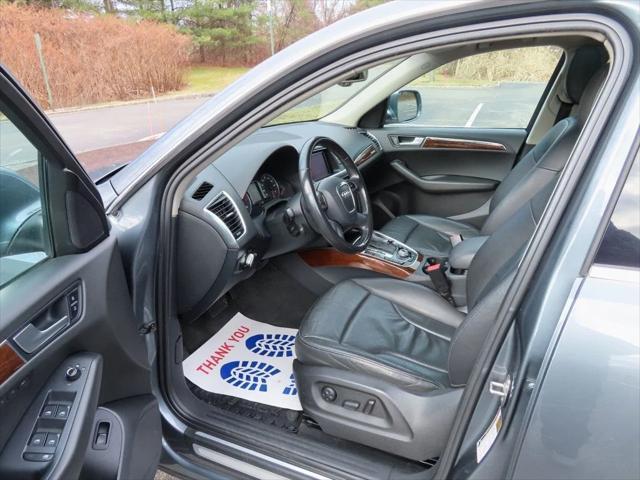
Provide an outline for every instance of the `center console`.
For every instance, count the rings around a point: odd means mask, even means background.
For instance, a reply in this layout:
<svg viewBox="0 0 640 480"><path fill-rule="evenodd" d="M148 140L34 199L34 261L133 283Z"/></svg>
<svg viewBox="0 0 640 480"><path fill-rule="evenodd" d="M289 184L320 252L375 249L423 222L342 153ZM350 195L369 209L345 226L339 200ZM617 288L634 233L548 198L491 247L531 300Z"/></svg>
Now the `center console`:
<svg viewBox="0 0 640 480"><path fill-rule="evenodd" d="M418 252L406 245L396 240L377 231L376 230L373 234L369 244L363 253L364 255L402 267L413 267L417 269L420 263Z"/></svg>

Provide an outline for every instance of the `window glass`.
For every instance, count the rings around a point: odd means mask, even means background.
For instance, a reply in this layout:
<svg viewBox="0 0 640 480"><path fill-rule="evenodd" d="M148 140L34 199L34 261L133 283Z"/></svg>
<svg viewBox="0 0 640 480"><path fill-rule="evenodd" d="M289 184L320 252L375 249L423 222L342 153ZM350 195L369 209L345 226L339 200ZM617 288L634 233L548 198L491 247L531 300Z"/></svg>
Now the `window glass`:
<svg viewBox="0 0 640 480"><path fill-rule="evenodd" d="M46 236L44 230L39 175L39 152L10 120L0 113L0 287L47 257Z"/></svg>
<svg viewBox="0 0 640 480"><path fill-rule="evenodd" d="M596 257L595 263L640 268L640 164L637 159L633 165L617 203L604 236Z"/></svg>
<svg viewBox="0 0 640 480"><path fill-rule="evenodd" d="M563 53L560 48L547 46L510 49L469 56L446 64L412 81L401 90L415 90L421 97L421 111L417 117L400 123L419 126L436 127L497 128L526 128ZM396 117L388 115L387 124L397 124Z"/></svg>
<svg viewBox="0 0 640 480"><path fill-rule="evenodd" d="M382 75L401 62L401 60L395 60L373 67L360 73L360 78L354 82L341 82L331 86L316 94L291 108L270 122L269 125L273 125L305 121L313 121L325 116L334 111L346 103L355 95L371 84Z"/></svg>

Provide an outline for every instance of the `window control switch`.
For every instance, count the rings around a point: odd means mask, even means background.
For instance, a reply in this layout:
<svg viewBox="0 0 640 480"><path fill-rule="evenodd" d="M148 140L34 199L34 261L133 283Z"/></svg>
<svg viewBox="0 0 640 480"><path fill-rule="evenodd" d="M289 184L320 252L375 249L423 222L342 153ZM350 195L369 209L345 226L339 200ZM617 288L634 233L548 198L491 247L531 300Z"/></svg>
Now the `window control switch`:
<svg viewBox="0 0 640 480"><path fill-rule="evenodd" d="M57 407L58 406L49 404L50 405L45 405L43 408L40 416L44 418L51 418L55 417L57 408Z"/></svg>
<svg viewBox="0 0 640 480"><path fill-rule="evenodd" d="M46 439L46 444L45 442L46 447L56 448L59 442L60 437L60 433L48 433Z"/></svg>
<svg viewBox="0 0 640 480"><path fill-rule="evenodd" d="M46 433L42 433L38 432L34 434L33 434L30 440L29 445L29 446L36 447L40 447L45 446L47 435Z"/></svg>
<svg viewBox="0 0 640 480"><path fill-rule="evenodd" d="M57 409L55 417L57 418L64 419L68 418L69 414L70 407L67 405L59 405Z"/></svg>

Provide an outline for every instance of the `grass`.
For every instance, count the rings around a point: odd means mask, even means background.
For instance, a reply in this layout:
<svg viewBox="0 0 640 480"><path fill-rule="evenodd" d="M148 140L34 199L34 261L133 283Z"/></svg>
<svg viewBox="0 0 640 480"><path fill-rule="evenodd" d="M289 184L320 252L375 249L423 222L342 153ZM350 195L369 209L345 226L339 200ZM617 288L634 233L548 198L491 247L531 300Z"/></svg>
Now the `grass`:
<svg viewBox="0 0 640 480"><path fill-rule="evenodd" d="M444 75L440 73L434 72L433 74L429 73L418 78L411 82L407 87L416 86L431 86L435 87L446 86L484 86L492 84L499 83L498 81L492 82L485 80L458 78L453 77L448 75Z"/></svg>
<svg viewBox="0 0 640 480"><path fill-rule="evenodd" d="M196 66L189 69L185 77L186 87L180 90L180 93L214 93L220 91L248 71L250 68L242 67L226 67L204 66Z"/></svg>

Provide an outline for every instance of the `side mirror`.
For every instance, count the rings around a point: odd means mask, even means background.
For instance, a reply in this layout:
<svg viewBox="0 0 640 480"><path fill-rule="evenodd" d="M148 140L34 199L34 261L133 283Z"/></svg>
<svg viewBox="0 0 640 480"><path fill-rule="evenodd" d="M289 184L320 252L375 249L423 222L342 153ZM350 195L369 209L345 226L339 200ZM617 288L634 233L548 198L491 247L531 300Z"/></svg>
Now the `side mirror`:
<svg viewBox="0 0 640 480"><path fill-rule="evenodd" d="M401 90L394 93L389 97L387 106L386 121L385 123L400 123L409 121L415 119L421 114L422 104L420 93L414 90Z"/></svg>

